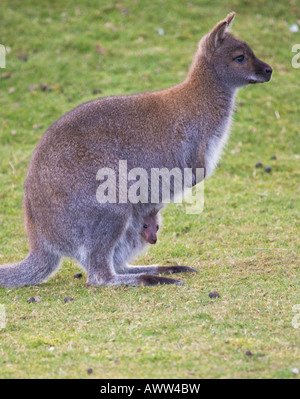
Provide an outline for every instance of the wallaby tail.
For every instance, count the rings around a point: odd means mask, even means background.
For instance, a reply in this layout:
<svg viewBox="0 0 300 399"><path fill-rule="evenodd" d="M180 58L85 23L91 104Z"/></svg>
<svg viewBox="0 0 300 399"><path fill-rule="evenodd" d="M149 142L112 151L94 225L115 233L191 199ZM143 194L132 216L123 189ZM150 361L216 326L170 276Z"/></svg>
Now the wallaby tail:
<svg viewBox="0 0 300 399"><path fill-rule="evenodd" d="M0 265L0 287L15 287L29 285L35 285L40 283L44 281L58 266L60 258L58 255L48 252L38 251L30 252L28 256L23 260L21 262L12 264Z"/></svg>

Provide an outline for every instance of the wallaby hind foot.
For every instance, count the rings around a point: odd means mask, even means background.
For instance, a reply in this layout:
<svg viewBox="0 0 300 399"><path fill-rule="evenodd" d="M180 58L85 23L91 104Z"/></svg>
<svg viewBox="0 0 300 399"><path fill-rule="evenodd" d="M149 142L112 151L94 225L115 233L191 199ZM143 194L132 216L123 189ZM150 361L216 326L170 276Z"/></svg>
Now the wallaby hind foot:
<svg viewBox="0 0 300 399"><path fill-rule="evenodd" d="M169 284L184 285L179 280L175 280L170 278L156 276L144 274L133 274L129 275L117 275L105 281L106 282L97 281L97 279L92 279L92 282L89 278L87 284L89 286L109 286L107 285L119 286L123 285L128 286L142 286L140 285L149 286L153 286L163 284Z"/></svg>
<svg viewBox="0 0 300 399"><path fill-rule="evenodd" d="M186 266L166 266L150 265L146 266L136 265L127 265L127 267L123 269L123 273L126 274L132 273L135 274L149 274L153 275L162 274L172 274L177 273L190 272L197 273L197 270L194 269Z"/></svg>

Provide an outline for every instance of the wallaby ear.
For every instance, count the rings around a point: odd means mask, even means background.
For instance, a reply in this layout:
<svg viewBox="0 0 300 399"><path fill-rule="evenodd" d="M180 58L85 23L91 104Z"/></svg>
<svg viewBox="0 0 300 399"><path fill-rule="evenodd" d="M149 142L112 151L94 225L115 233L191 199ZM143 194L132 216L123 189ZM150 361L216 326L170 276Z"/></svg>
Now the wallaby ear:
<svg viewBox="0 0 300 399"><path fill-rule="evenodd" d="M221 45L225 37L225 33L228 32L235 16L235 12L231 12L233 13L228 14L226 18L218 23L217 24L208 35L208 50L214 51L217 48Z"/></svg>
<svg viewBox="0 0 300 399"><path fill-rule="evenodd" d="M231 13L227 15L226 19L227 23L227 28L228 30L232 27L231 26L236 14L234 13L236 12L231 12Z"/></svg>

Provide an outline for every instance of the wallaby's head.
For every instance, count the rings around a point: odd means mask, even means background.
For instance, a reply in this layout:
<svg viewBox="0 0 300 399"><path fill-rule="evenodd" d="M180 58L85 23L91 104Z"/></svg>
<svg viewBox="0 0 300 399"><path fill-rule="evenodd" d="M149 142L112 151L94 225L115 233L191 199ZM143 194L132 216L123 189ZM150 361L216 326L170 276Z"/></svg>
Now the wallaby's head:
<svg viewBox="0 0 300 399"><path fill-rule="evenodd" d="M272 72L272 68L267 64L256 57L251 49L246 43L235 38L229 32L230 27L235 16L235 12L231 12L225 19L221 21L200 41L199 46L200 54L205 56L214 69L217 76L223 83L232 88L236 88L255 83L263 83L270 80Z"/></svg>
<svg viewBox="0 0 300 399"><path fill-rule="evenodd" d="M143 226L141 234L147 242L151 244L155 244L157 241L157 233L159 229L159 217L156 215L150 215L146 217L145 217L143 222Z"/></svg>

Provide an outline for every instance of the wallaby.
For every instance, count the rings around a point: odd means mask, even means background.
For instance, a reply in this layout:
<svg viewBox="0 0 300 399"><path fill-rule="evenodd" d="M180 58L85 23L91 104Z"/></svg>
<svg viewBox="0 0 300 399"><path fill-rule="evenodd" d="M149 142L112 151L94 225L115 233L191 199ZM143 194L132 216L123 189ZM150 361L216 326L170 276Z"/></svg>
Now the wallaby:
<svg viewBox="0 0 300 399"><path fill-rule="evenodd" d="M144 218L143 223L143 228L141 232L142 237L149 243L154 245L157 241L157 233L159 229L159 224L158 217L156 214L155 216L149 215Z"/></svg>
<svg viewBox="0 0 300 399"><path fill-rule="evenodd" d="M171 267L159 266L159 271L157 265L145 266L132 266L127 263L132 260L145 249L148 243L155 244L157 240L157 232L161 225L161 216L156 208L154 208L149 215L144 217L142 228L137 226L136 222L139 218L133 218L132 223L130 223L125 233L119 240L115 248L113 262L115 272L119 274L138 273L145 273L145 269L149 273L155 274L162 273L172 273L177 272ZM177 271L195 271L195 270L181 266ZM126 258L126 264L124 261Z"/></svg>
<svg viewBox="0 0 300 399"><path fill-rule="evenodd" d="M146 217L162 208L163 203L99 203L96 198L97 184L96 175L99 168L110 168L118 173L119 160L127 160L129 169L138 167L150 172L151 168L184 169L204 168L205 176L209 176L215 168L227 138L237 89L248 84L268 82L271 78L272 68L257 58L247 44L233 37L228 31L235 15L231 13L201 39L193 62L185 80L181 83L165 90L117 97L100 98L80 105L63 116L51 125L45 133L33 153L25 182L23 203L25 222L30 248L29 254L21 263L0 266L0 286L11 287L38 284L44 281L56 270L62 257L73 257L87 270L87 285L154 285L162 283L181 283L177 280L156 275L160 273L172 273L195 270L182 266L130 266L127 261L137 254L142 247L140 229Z"/></svg>

